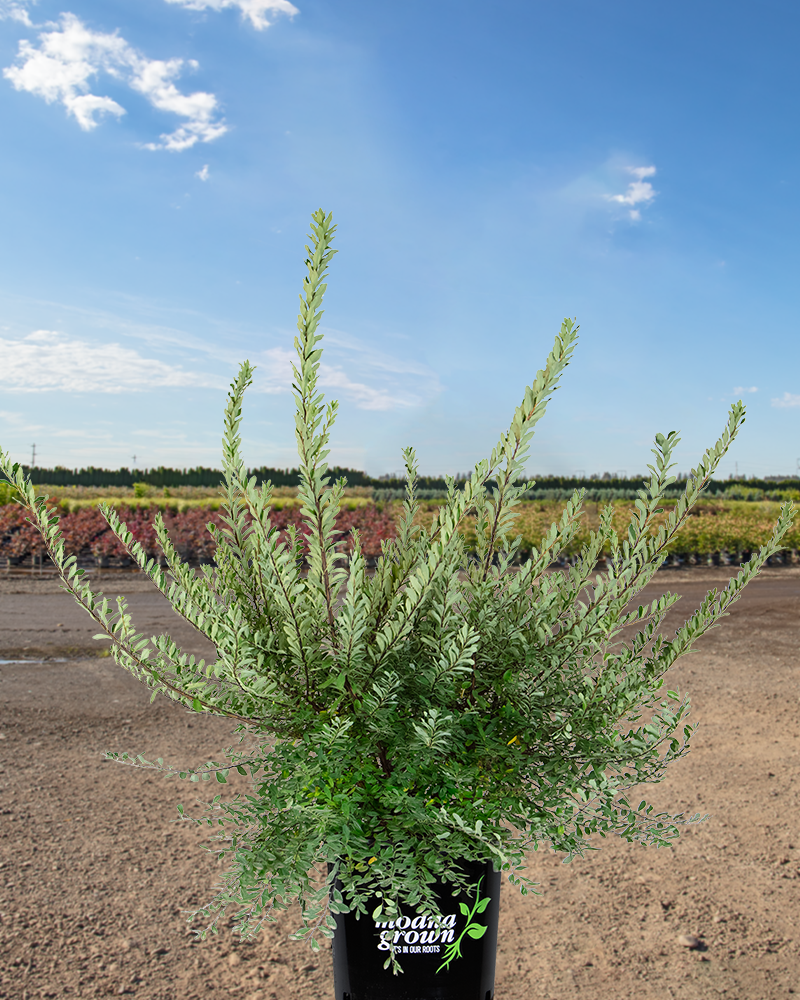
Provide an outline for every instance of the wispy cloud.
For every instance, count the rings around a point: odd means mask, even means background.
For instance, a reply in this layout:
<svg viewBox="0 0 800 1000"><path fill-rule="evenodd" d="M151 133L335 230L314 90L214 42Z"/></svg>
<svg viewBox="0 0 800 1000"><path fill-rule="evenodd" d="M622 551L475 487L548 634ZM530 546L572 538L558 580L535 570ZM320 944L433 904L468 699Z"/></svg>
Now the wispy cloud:
<svg viewBox="0 0 800 1000"><path fill-rule="evenodd" d="M371 349L347 335L333 331L326 333L326 356L334 360L321 362L319 385L333 396L342 397L363 410L384 411L417 407L427 402L442 390L436 373L418 363L404 361ZM267 393L290 392L293 380L292 365L296 360L295 351L282 347L267 349L257 361L256 387ZM346 352L346 356L340 361L341 355Z"/></svg>
<svg viewBox="0 0 800 1000"><path fill-rule="evenodd" d="M741 395L747 393L755 393L758 391L758 387L753 386L749 387L738 386L733 389L733 395Z"/></svg>
<svg viewBox="0 0 800 1000"><path fill-rule="evenodd" d="M257 30L265 30L272 22L271 18L282 14L292 17L300 11L288 0L167 0L168 3L178 4L188 9L200 11L209 10L219 11L225 8L239 8L242 18L247 18Z"/></svg>
<svg viewBox="0 0 800 1000"><path fill-rule="evenodd" d="M643 166L639 167L625 167L627 173L633 176L635 180L629 183L625 194L605 195L608 201L631 207L629 215L632 220L637 221L641 219L641 211L635 207L640 204L646 204L653 200L657 192L653 188L652 184L644 179L656 175L656 166Z"/></svg>
<svg viewBox="0 0 800 1000"><path fill-rule="evenodd" d="M210 176L209 169L208 165L206 163L200 170L196 172L195 176L204 182L208 181Z"/></svg>
<svg viewBox="0 0 800 1000"><path fill-rule="evenodd" d="M27 26L32 26L28 9L35 0L0 0L0 20L4 20L9 19L18 21Z"/></svg>
<svg viewBox="0 0 800 1000"><path fill-rule="evenodd" d="M771 403L773 407L782 408L791 408L800 407L800 395L791 393L787 391L782 397L774 398L772 399Z"/></svg>
<svg viewBox="0 0 800 1000"><path fill-rule="evenodd" d="M52 331L40 330L16 340L0 338L0 368L3 372L3 386L7 391L34 392L50 391L108 393L139 391L160 387L203 387L224 388L228 381L223 377L185 370L181 367L143 356L136 351L117 344L93 344Z"/></svg>
<svg viewBox="0 0 800 1000"><path fill-rule="evenodd" d="M101 73L105 73L145 97L153 107L186 119L174 132L161 134L159 142L144 143L144 148L179 151L190 148L199 142L209 142L223 135L228 129L219 113L217 98L213 94L200 91L190 94L183 94L174 83L185 67L197 68L197 61L178 59L162 60L148 59L117 34L92 31L75 14L63 13L59 25L40 34L38 47L27 40L20 41L16 65L4 69L3 74L18 91L25 91L41 97L49 103L60 102L86 132L94 129L105 114L120 117L127 112L116 100L90 92L90 82Z"/></svg>
<svg viewBox="0 0 800 1000"><path fill-rule="evenodd" d="M0 410L0 421L9 427L20 430L38 430L43 425L39 423L31 423L22 413L15 411Z"/></svg>
<svg viewBox="0 0 800 1000"><path fill-rule="evenodd" d="M320 368L319 386L324 389L336 390L333 395L342 395L362 409L375 410L389 410L404 406L410 405L409 401L403 399L382 388L376 388L365 383L353 380L340 365L332 365L322 362ZM298 361L295 352L285 348L277 347L264 351L258 366L261 376L256 378L255 386L268 393L283 393L291 390L293 379L292 364Z"/></svg>
<svg viewBox="0 0 800 1000"><path fill-rule="evenodd" d="M66 331L56 334L39 331L33 336L23 329L0 331L0 385L20 391L39 391L50 388L80 391L104 391L92 373L99 364L104 365L103 381L132 389L146 389L151 371L160 385L227 387L239 364L247 356L256 366L255 392L289 393L292 385L292 361L296 361L289 330L281 332L277 347L262 348L266 336L276 345L275 331L255 330L189 310L172 310L170 316L176 325L153 322L154 316L163 317L162 309L134 297L123 296L124 307L148 317L150 322L122 319L117 311L81 308L64 303L3 296L1 302L36 309L44 325L67 323ZM444 390L437 372L417 359L395 355L340 330L326 327L321 385L329 395L362 409L377 411L408 410L427 405ZM59 343L64 345L60 358L54 357L51 346ZM68 364L66 356L71 352L74 360ZM119 344L133 344L131 351Z"/></svg>

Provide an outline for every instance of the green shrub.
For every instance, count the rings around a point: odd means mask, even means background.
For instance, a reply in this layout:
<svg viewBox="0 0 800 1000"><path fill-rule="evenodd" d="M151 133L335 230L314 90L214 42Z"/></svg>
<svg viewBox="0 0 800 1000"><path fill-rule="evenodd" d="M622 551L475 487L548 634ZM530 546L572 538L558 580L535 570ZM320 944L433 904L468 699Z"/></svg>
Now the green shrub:
<svg viewBox="0 0 800 1000"><path fill-rule="evenodd" d="M330 482L326 460L337 403L325 404L319 388L321 307L334 228L322 211L314 214L295 348L296 435L301 473L299 496L307 546L306 569L297 532L282 542L271 520L271 488L247 479L240 452L241 402L254 370L246 361L231 389L224 417L222 528L215 529L217 565L196 573L181 561L158 515L156 529L168 569L149 559L110 505L101 508L114 534L179 613L215 644L216 658L209 664L184 653L167 634L148 639L135 629L123 597L112 607L64 554L58 523L19 468L0 452L0 462L36 519L65 585L95 620L116 661L152 689L199 713L225 716L237 730L241 742L201 768L179 770L129 754L108 756L191 779L224 782L231 768L251 778L250 793L212 799L205 821L221 836L215 849L229 864L220 892L195 915L214 923L229 905L245 935L294 901L300 901L304 937L332 936L333 912L364 911L370 897L381 898L372 918L391 919L403 904L437 916L434 880L464 885L459 859L492 860L524 894L533 886L525 870L525 852L545 844L567 858L584 853L596 833L654 845L669 844L687 818L657 812L632 789L662 779L668 765L686 753L691 733L686 696L663 685L668 670L727 610L781 542L792 522L793 506L786 502L770 537L722 593L713 590L671 639L659 633L666 613L679 598L669 593L639 607L634 600L654 575L742 423L745 407L735 403L720 440L701 457L682 494L653 535L665 492L673 483L671 457L679 439L675 432L656 436L653 462L622 538L614 529L615 506L607 506L566 573L545 573L552 561L572 546L580 525L583 491L577 490L520 567L514 565L522 539L512 532L528 482L519 482L534 430L576 347L577 327L565 319L546 363L524 394L508 431L459 489L453 480L429 527L419 525L414 450L404 450L408 487L396 539L386 539L374 573L369 574L356 531L348 561L334 530L346 484ZM466 552L461 526L473 517L474 553ZM594 573L602 552L610 552L608 569Z"/></svg>
<svg viewBox="0 0 800 1000"><path fill-rule="evenodd" d="M4 506L12 502L19 497L18 491L8 482L0 481L0 506Z"/></svg>

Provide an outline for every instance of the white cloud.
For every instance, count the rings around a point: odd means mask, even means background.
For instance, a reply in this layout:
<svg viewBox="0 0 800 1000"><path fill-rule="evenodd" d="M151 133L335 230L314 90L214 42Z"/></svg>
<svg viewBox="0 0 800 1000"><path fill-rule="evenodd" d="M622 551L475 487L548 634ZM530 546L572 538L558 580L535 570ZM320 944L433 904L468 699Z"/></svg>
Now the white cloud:
<svg viewBox="0 0 800 1000"><path fill-rule="evenodd" d="M756 386L748 387L738 386L733 389L733 395L740 395L746 393L755 393L759 390Z"/></svg>
<svg viewBox="0 0 800 1000"><path fill-rule="evenodd" d="M95 344L70 338L57 332L40 330L16 340L0 339L0 368L3 372L3 388L8 391L35 392L52 391L110 393L147 390L158 387L203 387L224 388L227 383L224 378L196 372L189 372L156 359L143 357L136 351L117 344Z"/></svg>
<svg viewBox="0 0 800 1000"><path fill-rule="evenodd" d="M28 8L34 0L0 0L0 20L16 20L29 27L33 25L28 12Z"/></svg>
<svg viewBox="0 0 800 1000"><path fill-rule="evenodd" d="M243 18L248 18L253 26L260 31L268 27L273 22L267 18L283 14L293 17L300 10L287 0L167 0L168 3L178 4L188 9L201 11L206 10L220 11L225 8L238 8Z"/></svg>
<svg viewBox="0 0 800 1000"><path fill-rule="evenodd" d="M355 403L359 408L371 410L389 410L408 404L388 392L351 379L340 365L332 365L322 362L320 366L319 386L324 389L334 389ZM293 379L292 365L297 359L295 351L279 347L263 351L263 359L258 365L261 375L255 384L263 391L269 393L283 393L291 390Z"/></svg>
<svg viewBox="0 0 800 1000"><path fill-rule="evenodd" d="M37 430L43 425L39 424L31 424L27 422L23 414L15 411L0 410L0 420L8 425L25 430Z"/></svg>
<svg viewBox="0 0 800 1000"><path fill-rule="evenodd" d="M628 184L625 194L606 195L606 200L631 207L629 215L632 220L637 221L641 220L641 211L634 207L638 204L646 204L653 200L657 192L653 188L651 183L644 178L655 175L656 171L655 166L643 166L641 167L627 167L626 171L637 179Z"/></svg>
<svg viewBox="0 0 800 1000"><path fill-rule="evenodd" d="M189 95L179 91L174 82L185 66L196 68L198 63L181 59L159 60L147 59L116 33L94 32L71 13L63 13L60 25L40 34L38 48L26 39L19 42L17 65L3 69L3 74L18 91L26 91L41 97L49 103L61 102L83 130L90 131L99 124L98 118L108 114L120 117L127 112L116 100L90 92L90 82L102 72L143 95L154 108L184 117L187 121L173 132L161 134L159 142L146 144L144 148L177 151L189 148L199 142L209 142L226 133L227 127L218 115L218 102L213 94L199 91Z"/></svg>
<svg viewBox="0 0 800 1000"><path fill-rule="evenodd" d="M771 402L773 407L782 408L789 408L800 407L800 395L789 393L788 391L784 393L783 397L777 398L773 398Z"/></svg>
<svg viewBox="0 0 800 1000"><path fill-rule="evenodd" d="M372 410L389 410L414 405L411 399L398 395L394 395L385 388L375 388L364 383L352 380L340 366L327 365L322 363L320 373L320 385L324 388L336 390L343 393L361 409Z"/></svg>
<svg viewBox="0 0 800 1000"><path fill-rule="evenodd" d="M208 181L210 175L208 166L206 163L200 170L196 172L195 176L199 178L202 181Z"/></svg>
<svg viewBox="0 0 800 1000"><path fill-rule="evenodd" d="M442 389L436 374L423 366L403 361L365 348L352 338L332 332L326 334L326 356L335 356L344 349L350 352L346 364L322 362L320 368L319 387L328 391L328 395L341 396L353 403L360 409L383 411L421 406ZM291 391L293 379L292 365L296 360L295 351L282 347L267 349L257 362L256 387L267 393L282 393Z"/></svg>

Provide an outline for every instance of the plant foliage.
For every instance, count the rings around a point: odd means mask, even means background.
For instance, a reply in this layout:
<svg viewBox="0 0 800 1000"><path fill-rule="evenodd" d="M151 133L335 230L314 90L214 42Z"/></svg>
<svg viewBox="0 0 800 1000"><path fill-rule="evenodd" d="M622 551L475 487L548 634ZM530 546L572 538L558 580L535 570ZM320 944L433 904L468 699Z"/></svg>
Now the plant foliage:
<svg viewBox="0 0 800 1000"><path fill-rule="evenodd" d="M785 503L770 538L720 593L714 589L671 639L659 632L665 615L679 598L671 593L638 607L635 598L651 580L745 418L742 403L733 405L720 440L702 456L675 505L652 534L671 475L677 433L657 434L650 467L625 534L617 536L611 505L566 571L547 571L579 532L584 491L578 489L527 559L516 565L521 538L513 529L528 483L520 480L536 425L573 354L578 329L566 319L543 368L526 389L508 430L462 484L449 480L447 498L427 528L419 524L415 452L404 451L408 488L396 537L384 540L375 572L369 572L357 530L346 555L337 526L345 481L331 481L326 460L337 403L325 404L319 385L322 303L334 229L330 215L313 215L295 348L294 384L302 527L281 533L270 506L271 486L247 477L240 451L241 404L254 369L245 361L226 401L220 524L208 526L216 545L216 565L193 570L182 560L159 513L153 523L166 565L150 557L112 506L100 508L111 532L181 616L214 644L217 657L210 664L185 654L167 634L148 638L137 631L122 597L112 603L91 588L65 547L57 517L17 465L1 452L2 469L19 493L67 589L94 619L116 662L153 689L197 712L228 717L241 739L221 761L183 772L125 753L120 759L198 780L223 782L232 767L250 778L249 792L213 800L205 819L220 835L215 848L229 865L216 897L196 914L213 923L231 905L245 934L296 900L302 907L301 939L332 935L332 911L364 911L371 896L382 900L372 916L390 919L402 903L438 915L432 884L439 878L463 886L459 859L492 860L524 894L533 886L525 872L525 852L544 844L569 858L585 851L596 833L662 846L674 838L684 817L661 814L629 797L636 786L661 780L667 767L689 748L688 699L663 687L668 668L722 617L782 541L793 520L793 504ZM475 547L468 553L461 529L469 516ZM602 552L611 551L604 572L595 571Z"/></svg>

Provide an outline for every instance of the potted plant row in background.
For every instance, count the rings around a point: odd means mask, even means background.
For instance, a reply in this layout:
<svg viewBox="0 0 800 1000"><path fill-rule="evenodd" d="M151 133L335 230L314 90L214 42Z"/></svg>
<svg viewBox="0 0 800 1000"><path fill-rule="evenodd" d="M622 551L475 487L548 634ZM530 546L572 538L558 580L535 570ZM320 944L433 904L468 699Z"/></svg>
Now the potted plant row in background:
<svg viewBox="0 0 800 1000"><path fill-rule="evenodd" d="M55 505L51 505L58 516L65 554L74 556L84 565L95 565L102 568L135 566L128 551L109 527L99 509L84 508L64 513ZM183 559L194 564L211 563L215 558L216 542L208 530L209 522L219 528L222 524L220 511L199 507L180 511L167 510L161 515L175 547ZM337 530L341 532L341 548L346 553L352 548L351 532L354 527L358 530L363 554L372 561L380 555L382 541L395 535L395 523L392 511L366 503L353 509L341 509L337 518ZM0 508L0 565L19 566L28 561L36 561L46 550L41 534L15 502ZM158 509L117 507L117 513L148 556L164 561L154 524ZM286 540L290 529L295 529L304 545L308 529L298 507L287 506L272 510L271 521Z"/></svg>
<svg viewBox="0 0 800 1000"><path fill-rule="evenodd" d="M771 537L779 504L771 502L716 501L703 497L666 549L666 566L742 564ZM128 552L108 526L99 509L59 498L58 494L48 502L57 511L66 555L75 555L80 566L107 568L136 568ZM357 527L362 551L371 569L380 554L383 541L396 536L400 503L360 499L355 504L351 496L336 518L336 530L340 532L339 546L347 555L352 549L352 529ZM17 492L9 486L4 497L0 494L0 565L8 569L53 568L38 529L29 521L25 509L13 501ZM217 545L207 529L209 523L221 525L217 498L209 503L176 508L165 505L162 516L177 551L185 561L196 564L213 562ZM525 561L555 518L560 516L561 504L551 501L530 501L527 497L518 508L513 531L522 537L515 561ZM115 497L105 497L100 498L116 507L118 514L149 556L163 560L154 523L159 506L131 507ZM585 500L581 525L567 548L554 561L554 566L576 561L596 524L603 505ZM309 530L293 497L289 503L282 497L272 504L271 523L285 534L291 525L305 537ZM769 557L768 565L800 563L800 531L795 523L783 538L784 550ZM616 501L611 525L617 532L626 530L630 515L630 501ZM420 504L419 523L428 526L444 497L439 495ZM468 551L474 551L475 538L471 516L462 531ZM650 528L655 531L671 509L672 501L664 500L664 511ZM611 555L608 543L598 566Z"/></svg>
<svg viewBox="0 0 800 1000"><path fill-rule="evenodd" d="M179 614L211 640L217 653L209 664L186 654L166 634L149 638L138 632L121 597L112 605L91 587L64 544L57 515L7 454L0 452L1 470L17 490L66 588L94 619L116 662L151 688L194 712L227 717L238 740L215 761L185 772L130 754L119 759L196 780L237 770L251 781L247 794L214 797L206 818L220 834L215 848L229 864L219 893L193 916L202 934L233 908L240 934L252 935L279 910L299 902L299 940L333 939L336 1000L492 1000L501 878L526 895L533 887L524 862L527 852L544 846L568 858L583 852L597 833L653 845L669 844L683 821L631 798L634 787L663 779L666 768L688 751L687 697L664 686L666 672L726 611L780 545L793 521L793 506L785 503L770 538L721 592L712 591L671 639L659 633L673 593L638 607L634 598L651 582L670 545L741 426L745 408L735 403L720 440L702 456L674 507L655 531L663 493L674 484L670 461L679 437L657 434L649 477L639 492L627 531L618 538L610 506L568 569L548 571L579 532L583 491L577 490L538 544L521 563L513 529L526 483L519 483L535 427L573 354L577 328L566 319L543 368L525 390L507 431L459 489L454 482L431 524L420 524L414 450L404 451L408 490L395 536L382 541L380 558L370 572L358 530L351 531L346 557L337 525L346 484L329 480L326 461L338 404L325 402L319 388L322 301L334 230L330 215L313 213L295 348L296 435L301 475L299 528L277 524L269 487L247 479L240 451L241 404L254 370L244 362L226 403L220 521L209 525L217 564L193 569L182 560L160 514L153 523L163 560L147 552L111 506L100 506L111 533ZM462 528L470 517L475 549L467 552ZM602 552L611 552L605 571L595 572Z"/></svg>

